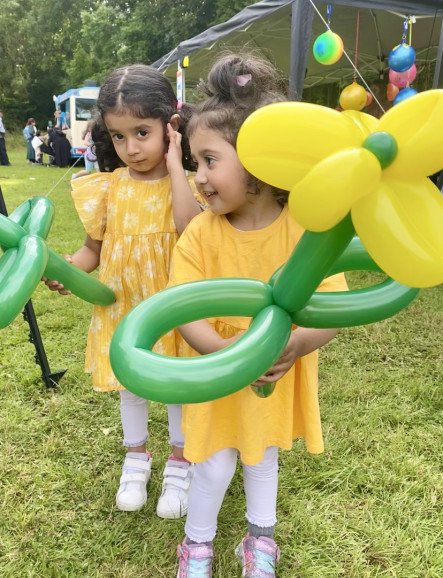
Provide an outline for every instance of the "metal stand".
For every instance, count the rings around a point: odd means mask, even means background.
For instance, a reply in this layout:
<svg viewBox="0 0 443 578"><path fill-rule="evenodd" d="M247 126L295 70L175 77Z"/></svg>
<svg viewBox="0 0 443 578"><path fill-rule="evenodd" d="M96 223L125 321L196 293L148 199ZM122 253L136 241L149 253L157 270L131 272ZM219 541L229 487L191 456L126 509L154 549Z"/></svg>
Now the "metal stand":
<svg viewBox="0 0 443 578"><path fill-rule="evenodd" d="M49 364L41 337L34 310L31 300L24 306L23 316L29 327L29 341L35 346L35 362L40 365L42 373L42 378L47 388L53 388L57 386L60 379L68 369L64 369L57 372L51 372ZM0 186L0 212L7 217L8 214L2 191Z"/></svg>

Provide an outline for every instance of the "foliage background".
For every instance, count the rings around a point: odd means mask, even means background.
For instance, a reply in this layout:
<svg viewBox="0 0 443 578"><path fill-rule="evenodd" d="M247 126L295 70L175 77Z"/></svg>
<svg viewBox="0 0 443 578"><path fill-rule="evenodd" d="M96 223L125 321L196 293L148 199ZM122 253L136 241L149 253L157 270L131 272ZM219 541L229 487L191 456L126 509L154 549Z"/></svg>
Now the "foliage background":
<svg viewBox="0 0 443 578"><path fill-rule="evenodd" d="M83 85L85 80L94 80L99 84L110 69L118 66L140 62L148 64L155 61L181 41L203 31L210 26L224 21L246 6L254 2L250 0L122 0L51 0L42 2L37 0L2 0L0 14L0 106L5 114L5 124L10 131L23 125L28 117L36 118L38 126L46 126L53 113L53 95L60 94L69 88Z"/></svg>

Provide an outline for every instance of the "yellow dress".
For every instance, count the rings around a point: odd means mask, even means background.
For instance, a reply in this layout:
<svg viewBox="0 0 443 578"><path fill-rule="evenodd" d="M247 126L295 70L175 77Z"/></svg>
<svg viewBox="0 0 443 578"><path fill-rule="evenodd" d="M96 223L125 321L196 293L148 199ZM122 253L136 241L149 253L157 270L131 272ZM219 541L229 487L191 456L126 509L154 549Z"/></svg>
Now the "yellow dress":
<svg viewBox="0 0 443 578"><path fill-rule="evenodd" d="M278 382L272 395L267 398L259 398L247 387L233 394L214 401L184 406L182 426L185 438L185 457L192 462L202 462L216 452L226 448L238 448L242 462L249 465L257 464L262 460L265 449L271 445L290 450L294 439L304 437L308 452L321 453L324 449L322 436L318 398L318 353L314 352L298 360L292 369ZM277 219L270 225L260 230L242 231L235 229L224 216L216 216L209 210L196 217L188 226L175 247L169 286L191 281L221 277L245 277L267 281L278 267L284 263L292 252L304 230L293 220L286 205ZM228 317L208 320L219 334L227 338L248 327L251 319L239 317ZM340 274L324 280L318 290L324 291L347 290L344 275ZM180 354L187 356L199 355L185 343Z"/></svg>
<svg viewBox="0 0 443 578"><path fill-rule="evenodd" d="M111 338L118 322L135 306L167 286L172 252L178 237L173 221L170 176L154 181L140 181L132 178L127 168L120 168L111 173L98 173L72 181L72 195L76 209L87 233L93 239L102 241L99 276L100 281L113 289L116 295L116 302L109 307L94 306L87 342L85 371L92 374L94 389L100 391L122 390L123 386L116 380L110 365L108 352ZM155 352L172 356L176 355L176 332L168 332L155 346ZM195 191L194 182L189 177L191 188Z"/></svg>

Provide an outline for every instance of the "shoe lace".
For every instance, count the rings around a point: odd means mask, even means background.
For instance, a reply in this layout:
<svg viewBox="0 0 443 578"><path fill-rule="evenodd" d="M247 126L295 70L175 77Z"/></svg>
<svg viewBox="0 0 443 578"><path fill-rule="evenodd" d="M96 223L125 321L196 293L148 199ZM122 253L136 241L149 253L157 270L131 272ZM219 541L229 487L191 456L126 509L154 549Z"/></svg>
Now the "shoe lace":
<svg viewBox="0 0 443 578"><path fill-rule="evenodd" d="M190 578L204 578L208 577L212 564L212 558L208 557L209 558L197 559L189 559L189 563L188 568L189 571L187 577Z"/></svg>
<svg viewBox="0 0 443 578"><path fill-rule="evenodd" d="M254 556L255 569L266 572L273 571L275 568L275 558L271 555L258 549L255 549Z"/></svg>
<svg viewBox="0 0 443 578"><path fill-rule="evenodd" d="M180 546L179 549L179 557L180 577L183 576L187 578L209 578L212 574L212 555L208 550L208 555L204 557L193 558L187 550Z"/></svg>

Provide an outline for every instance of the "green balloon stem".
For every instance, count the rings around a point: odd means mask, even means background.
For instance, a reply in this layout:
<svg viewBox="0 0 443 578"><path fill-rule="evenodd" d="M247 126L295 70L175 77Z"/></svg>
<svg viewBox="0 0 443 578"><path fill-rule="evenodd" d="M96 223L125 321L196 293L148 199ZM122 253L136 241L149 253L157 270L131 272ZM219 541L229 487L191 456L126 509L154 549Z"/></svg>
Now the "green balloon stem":
<svg viewBox="0 0 443 578"><path fill-rule="evenodd" d="M269 383L259 386L250 386L252 390L258 397L262 398L266 398L270 396L273 392L275 388L276 383Z"/></svg>
<svg viewBox="0 0 443 578"><path fill-rule="evenodd" d="M349 214L341 222L331 229L321 233L305 232L286 263L282 268L274 282L273 293L275 303L288 312L300 311L307 303L322 281L326 277L336 261L344 251L356 233Z"/></svg>

